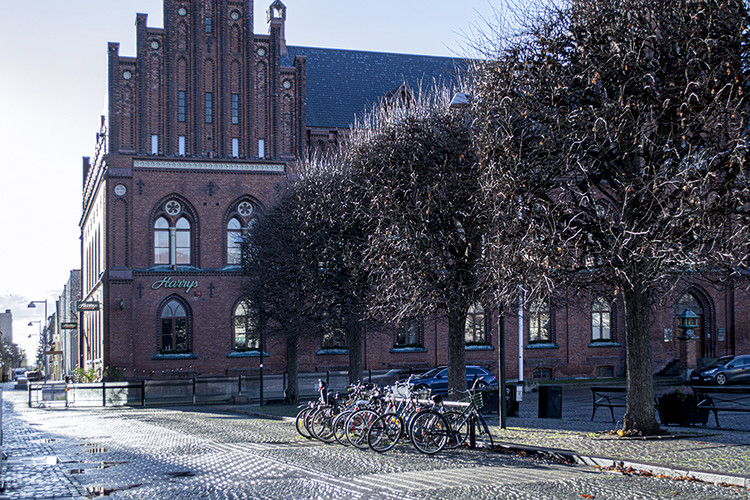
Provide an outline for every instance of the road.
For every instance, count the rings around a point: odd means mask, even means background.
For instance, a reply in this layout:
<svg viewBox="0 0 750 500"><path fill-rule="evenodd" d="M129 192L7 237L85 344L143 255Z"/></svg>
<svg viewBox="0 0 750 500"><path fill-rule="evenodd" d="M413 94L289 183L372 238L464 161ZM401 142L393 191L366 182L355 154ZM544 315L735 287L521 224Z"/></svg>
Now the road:
<svg viewBox="0 0 750 500"><path fill-rule="evenodd" d="M214 407L196 407L109 409L29 409L23 404L24 392L5 390L3 422L4 437L3 450L8 456L3 468L5 489L0 498L83 498L105 495L111 498L166 499L454 499L481 499L594 498L598 499L667 498L715 499L720 498L747 498L747 491L713 485L603 472L591 467L511 455L465 450L444 451L435 456L424 456L408 445L383 454L305 440L297 435L292 422L228 413Z"/></svg>

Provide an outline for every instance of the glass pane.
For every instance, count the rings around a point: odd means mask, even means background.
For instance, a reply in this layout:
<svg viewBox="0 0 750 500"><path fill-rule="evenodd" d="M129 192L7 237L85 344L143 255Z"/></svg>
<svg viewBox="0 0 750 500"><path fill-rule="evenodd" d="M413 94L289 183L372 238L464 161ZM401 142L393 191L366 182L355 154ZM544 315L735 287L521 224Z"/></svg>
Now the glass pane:
<svg viewBox="0 0 750 500"><path fill-rule="evenodd" d="M190 264L190 253L189 249L185 250L182 250L178 249L176 253L176 263L179 264Z"/></svg>
<svg viewBox="0 0 750 500"><path fill-rule="evenodd" d="M169 232L162 230L156 230L154 233L154 243L155 247L162 248L169 248Z"/></svg>
<svg viewBox="0 0 750 500"><path fill-rule="evenodd" d="M241 225L239 221L235 218L232 218L229 222L227 226L228 230L239 230L241 229Z"/></svg>
<svg viewBox="0 0 750 500"><path fill-rule="evenodd" d="M155 251L154 260L156 264L169 264L169 250L167 247L166 249L160 248L156 248Z"/></svg>
<svg viewBox="0 0 750 500"><path fill-rule="evenodd" d="M181 217L177 222L175 226L178 229L184 229L189 230L190 228L190 223L185 217Z"/></svg>
<svg viewBox="0 0 750 500"><path fill-rule="evenodd" d="M187 248L190 246L190 232L183 230L178 230L176 233L176 247Z"/></svg>
<svg viewBox="0 0 750 500"><path fill-rule="evenodd" d="M169 228L169 224L167 220L165 218L161 217L161 218L157 219L154 225L155 229L167 229Z"/></svg>
<svg viewBox="0 0 750 500"><path fill-rule="evenodd" d="M236 332L235 335L235 348L245 348L246 346L246 336L244 332L240 333Z"/></svg>
<svg viewBox="0 0 750 500"><path fill-rule="evenodd" d="M162 319L162 331L161 350L168 351L173 349L172 344L172 321L169 319Z"/></svg>
<svg viewBox="0 0 750 500"><path fill-rule="evenodd" d="M186 318L178 318L174 320L174 329L175 345L175 349L185 351L188 349L187 340L187 328L186 330L187 323Z"/></svg>
<svg viewBox="0 0 750 500"><path fill-rule="evenodd" d="M603 314L601 319L602 321L602 328L601 339L611 339L610 328L610 314L608 313Z"/></svg>

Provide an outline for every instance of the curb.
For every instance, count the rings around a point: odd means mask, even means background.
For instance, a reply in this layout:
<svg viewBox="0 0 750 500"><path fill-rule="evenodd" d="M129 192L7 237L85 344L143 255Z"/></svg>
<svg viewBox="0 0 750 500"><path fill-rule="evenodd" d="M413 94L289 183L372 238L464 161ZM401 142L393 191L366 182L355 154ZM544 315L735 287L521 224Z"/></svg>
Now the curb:
<svg viewBox="0 0 750 500"><path fill-rule="evenodd" d="M566 450L528 446L505 442L500 442L495 444L508 452L522 453L560 460L571 463L592 466L605 470L616 470L625 473L663 477L675 480L681 479L694 480L724 486L737 486L750 489L750 477L717 473L710 471L683 469L665 466L659 464L635 462L609 457L582 455L570 450Z"/></svg>

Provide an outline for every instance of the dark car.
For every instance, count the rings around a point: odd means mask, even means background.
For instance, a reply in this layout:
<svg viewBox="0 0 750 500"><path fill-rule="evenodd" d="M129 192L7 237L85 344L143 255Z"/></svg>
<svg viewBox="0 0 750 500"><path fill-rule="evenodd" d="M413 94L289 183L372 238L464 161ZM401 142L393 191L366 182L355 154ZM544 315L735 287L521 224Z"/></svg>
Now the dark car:
<svg viewBox="0 0 750 500"><path fill-rule="evenodd" d="M405 381L412 375L416 376L422 373L424 369L420 371L416 371L410 368L394 368L381 375L374 375L368 380L372 383L381 386L393 385L396 381Z"/></svg>
<svg viewBox="0 0 750 500"><path fill-rule="evenodd" d="M743 355L739 356L724 356L717 359L701 369L693 371L690 376L690 383L715 383L719 385L724 385L731 382L740 382L750 380L750 355Z"/></svg>
<svg viewBox="0 0 750 500"><path fill-rule="evenodd" d="M414 378L409 382L417 388L429 388L433 394L443 394L448 392L448 368L444 366L433 368L417 378ZM484 368L470 365L466 367L466 373L467 387L471 387L476 376L478 378L476 388L482 388L491 387L498 388L498 380L491 372Z"/></svg>

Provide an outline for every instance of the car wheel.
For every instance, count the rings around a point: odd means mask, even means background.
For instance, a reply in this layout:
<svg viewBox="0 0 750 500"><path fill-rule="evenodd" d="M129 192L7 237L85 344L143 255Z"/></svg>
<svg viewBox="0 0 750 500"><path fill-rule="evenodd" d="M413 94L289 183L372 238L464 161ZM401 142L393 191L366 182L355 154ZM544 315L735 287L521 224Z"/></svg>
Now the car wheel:
<svg viewBox="0 0 750 500"><path fill-rule="evenodd" d="M719 385L725 385L727 382L727 378L725 374L721 373L716 376L716 383Z"/></svg>

